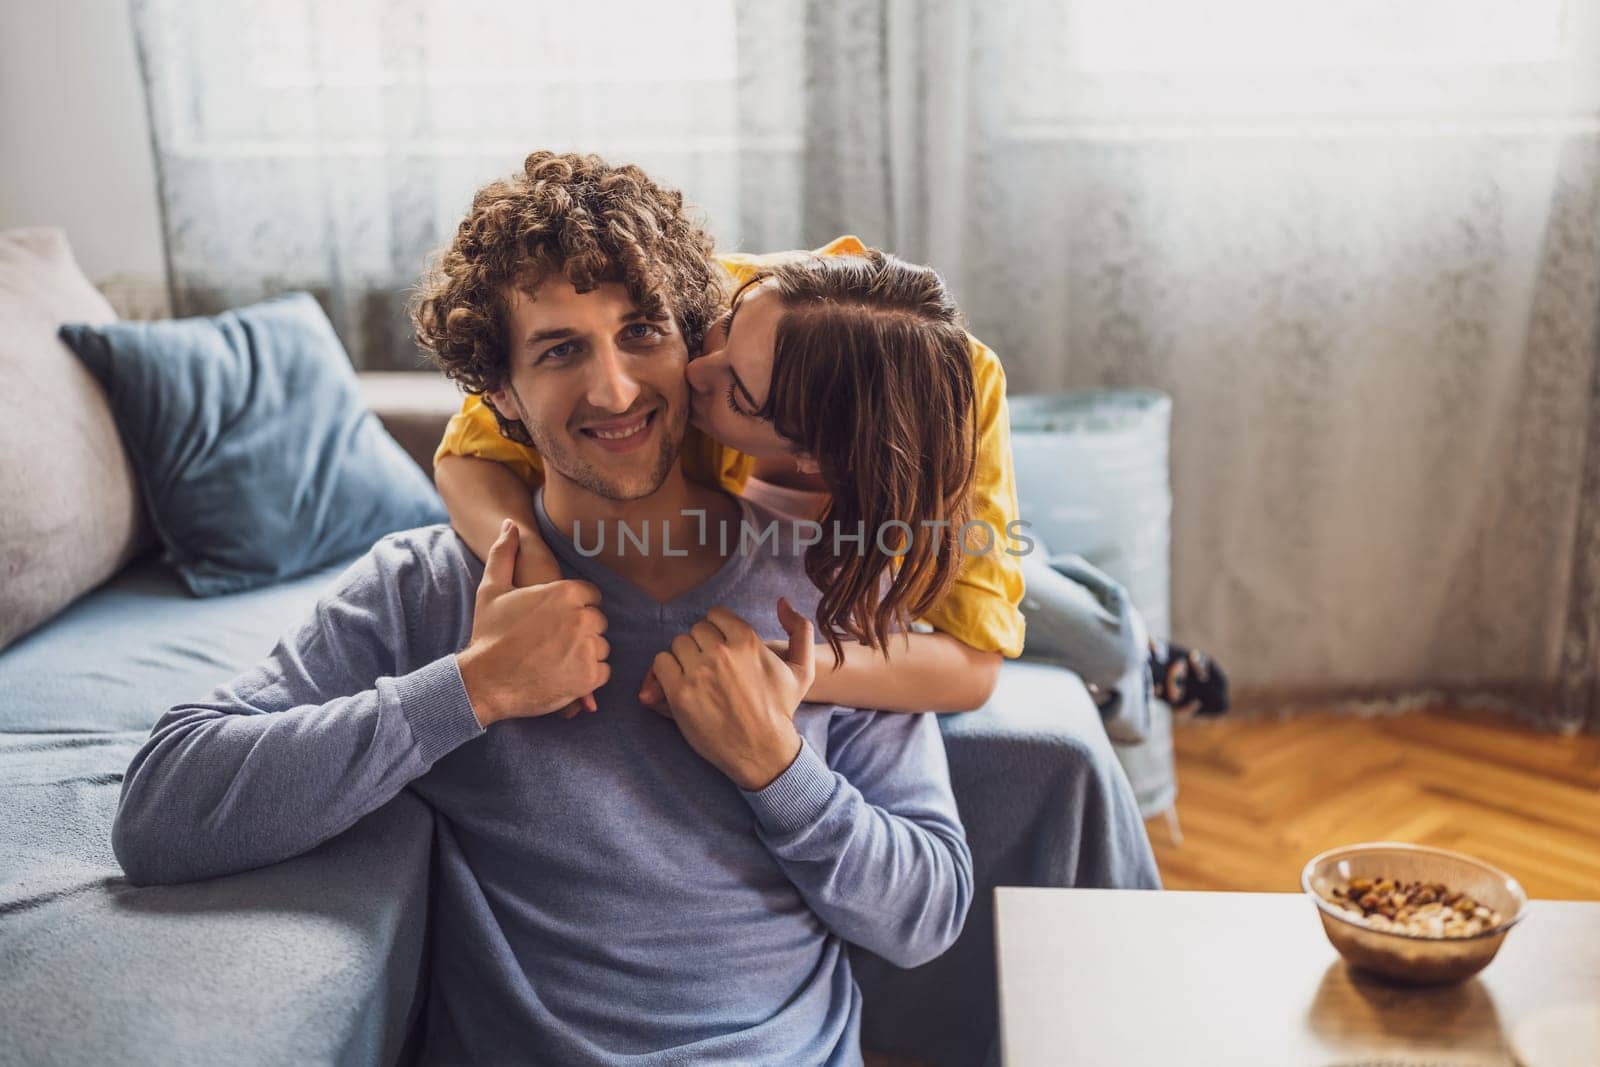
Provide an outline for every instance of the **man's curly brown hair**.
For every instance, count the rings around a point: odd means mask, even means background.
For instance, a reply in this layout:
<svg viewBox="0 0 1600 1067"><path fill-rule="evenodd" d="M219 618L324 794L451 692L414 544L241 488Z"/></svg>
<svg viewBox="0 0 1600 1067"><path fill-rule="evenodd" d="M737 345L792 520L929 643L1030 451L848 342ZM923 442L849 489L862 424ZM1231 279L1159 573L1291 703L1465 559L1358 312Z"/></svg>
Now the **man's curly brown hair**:
<svg viewBox="0 0 1600 1067"><path fill-rule="evenodd" d="M635 165L612 166L597 156L536 151L526 158L522 173L479 189L451 244L436 257L410 304L417 342L432 355L433 361L468 393L479 394L503 387L510 372L510 341L504 290L509 284L529 292L547 277L560 273L582 294L610 281L624 284L636 305L652 319L674 318L691 354L698 352L708 327L727 299L713 257L713 241L701 224L688 216L681 192L657 184ZM521 423L495 410L502 434L523 444L533 443Z"/></svg>

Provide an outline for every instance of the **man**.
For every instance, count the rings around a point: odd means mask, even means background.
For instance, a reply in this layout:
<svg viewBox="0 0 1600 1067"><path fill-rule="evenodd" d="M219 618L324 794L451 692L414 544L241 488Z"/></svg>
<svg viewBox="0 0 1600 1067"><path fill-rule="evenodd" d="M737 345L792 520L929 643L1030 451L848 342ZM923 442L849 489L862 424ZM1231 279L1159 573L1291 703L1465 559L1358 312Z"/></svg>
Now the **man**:
<svg viewBox="0 0 1600 1067"><path fill-rule="evenodd" d="M540 527L568 580L514 590L515 530L508 527L483 565L442 525L389 536L350 568L307 621L251 672L162 718L127 773L112 844L133 882L203 879L279 861L327 841L408 787L435 809L438 836L431 986L422 1056L429 1062L859 1063L859 998L844 943L855 942L905 967L937 957L959 934L972 892L971 866L933 718L797 704L810 682L814 600L788 528L753 552L714 535L720 523L765 528L773 515L684 478L677 457L686 423L685 359L705 318L693 307L707 240L682 218L681 202L636 171L585 163L484 189L445 257L431 297L461 337L488 330L464 347L498 411L541 446L547 477L537 502ZM669 696L670 717L639 705L639 684L653 664ZM572 719L553 714L593 691L598 710ZM651 532L653 552L616 537L621 525ZM782 594L795 603L778 624L767 612ZM780 658L763 643L788 634L788 655Z"/></svg>

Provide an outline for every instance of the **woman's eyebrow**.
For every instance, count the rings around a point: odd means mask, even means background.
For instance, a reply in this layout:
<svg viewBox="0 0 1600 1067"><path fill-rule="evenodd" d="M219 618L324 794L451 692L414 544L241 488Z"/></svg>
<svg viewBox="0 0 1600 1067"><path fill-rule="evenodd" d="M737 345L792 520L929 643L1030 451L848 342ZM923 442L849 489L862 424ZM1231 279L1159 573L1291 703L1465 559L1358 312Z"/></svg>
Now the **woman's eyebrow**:
<svg viewBox="0 0 1600 1067"><path fill-rule="evenodd" d="M726 334L730 337L735 317L748 291L765 279L758 274L744 283L734 294L731 300L725 327ZM748 404L752 414L761 410L762 405L757 402L732 365L731 359L728 364L729 373L734 385L743 396Z"/></svg>
<svg viewBox="0 0 1600 1067"><path fill-rule="evenodd" d="M726 319L726 328L730 333L737 312L748 292L766 280L766 275L757 274L741 284L731 298L729 310Z"/></svg>
<svg viewBox="0 0 1600 1067"><path fill-rule="evenodd" d="M752 413L759 411L762 407L755 399L742 380L730 362L728 366L728 370L734 385L745 398Z"/></svg>

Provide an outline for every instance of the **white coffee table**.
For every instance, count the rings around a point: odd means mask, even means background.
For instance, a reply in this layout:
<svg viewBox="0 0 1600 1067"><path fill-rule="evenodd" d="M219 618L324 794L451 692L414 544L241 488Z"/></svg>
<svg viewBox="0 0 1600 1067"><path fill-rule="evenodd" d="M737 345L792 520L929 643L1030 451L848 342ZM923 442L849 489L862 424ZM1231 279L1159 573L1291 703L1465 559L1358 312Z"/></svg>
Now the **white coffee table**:
<svg viewBox="0 0 1600 1067"><path fill-rule="evenodd" d="M1154 1065L1442 1067L1600 1065L1600 903L1536 901L1486 970L1464 985L1429 990L1392 987L1350 971L1326 940L1312 903L1301 895L999 888L996 904L1002 1046L1007 1067Z"/></svg>

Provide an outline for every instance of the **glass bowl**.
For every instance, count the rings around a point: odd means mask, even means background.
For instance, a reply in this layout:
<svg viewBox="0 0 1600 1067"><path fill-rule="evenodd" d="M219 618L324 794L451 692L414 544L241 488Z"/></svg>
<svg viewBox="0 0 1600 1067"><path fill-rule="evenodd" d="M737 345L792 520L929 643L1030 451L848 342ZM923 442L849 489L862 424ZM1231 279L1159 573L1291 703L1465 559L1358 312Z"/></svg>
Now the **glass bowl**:
<svg viewBox="0 0 1600 1067"><path fill-rule="evenodd" d="M1516 879L1493 866L1469 856L1442 849L1402 843L1380 842L1351 845L1323 852L1308 862L1301 875L1302 887L1315 903L1325 932L1332 945L1350 965L1407 985L1436 985L1461 982L1482 970L1495 956L1509 931L1526 916L1528 896ZM1334 884L1362 877L1390 877L1402 882L1419 881L1443 884L1468 896L1506 917L1500 924L1469 937L1445 938L1377 930L1362 924L1324 896Z"/></svg>

